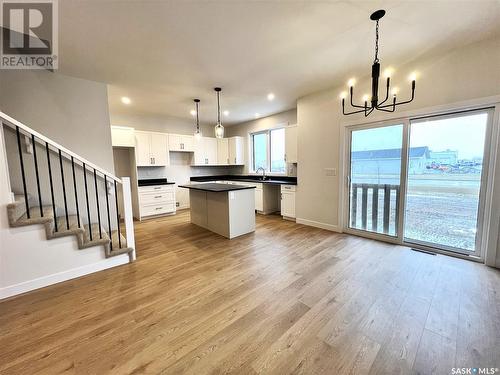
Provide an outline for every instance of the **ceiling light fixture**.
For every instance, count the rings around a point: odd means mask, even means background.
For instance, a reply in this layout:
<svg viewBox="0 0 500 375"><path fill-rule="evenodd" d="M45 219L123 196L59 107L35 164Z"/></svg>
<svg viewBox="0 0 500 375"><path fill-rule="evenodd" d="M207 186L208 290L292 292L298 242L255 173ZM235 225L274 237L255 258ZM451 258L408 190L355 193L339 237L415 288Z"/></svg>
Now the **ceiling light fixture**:
<svg viewBox="0 0 500 375"><path fill-rule="evenodd" d="M372 67L372 90L371 99L363 96L364 105L357 105L353 103L353 88L355 83L355 79L350 79L348 83L350 95L350 103L351 107L359 109L351 112L345 112L345 98L342 96L342 111L344 115L349 115L364 112L365 117L372 113L375 109L384 112L394 112L396 107L396 106L409 103L414 99L415 94L416 74L412 74L410 78L411 82L411 98L405 101L397 102L396 93L393 91L392 103L383 105L388 100L390 91L390 76L392 73L392 69L390 68L386 70L386 95L383 101L379 102L378 93L378 86L380 74L380 65L378 56L379 44L379 20L386 14L385 10L378 10L369 16L372 21L376 21L375 57ZM370 99L370 106L368 100Z"/></svg>
<svg viewBox="0 0 500 375"><path fill-rule="evenodd" d="M121 101L122 103L127 105L131 104L131 99L128 97L124 97L126 96L122 97L121 96Z"/></svg>
<svg viewBox="0 0 500 375"><path fill-rule="evenodd" d="M194 99L195 105L196 111L195 109L196 121L196 129L194 135L196 139L197 139L201 138L202 134L200 129L199 120L199 107L200 99Z"/></svg>
<svg viewBox="0 0 500 375"><path fill-rule="evenodd" d="M225 117L226 115L226 117L230 115L228 114L231 113L227 110L226 109L223 113Z"/></svg>
<svg viewBox="0 0 500 375"><path fill-rule="evenodd" d="M194 116L192 117L196 116L197 112L195 109L192 109L190 112L191 116Z"/></svg>
<svg viewBox="0 0 500 375"><path fill-rule="evenodd" d="M220 99L220 92L223 90L219 87L213 88L216 93L217 99L217 122L215 128L215 134L216 138L223 138L224 136L224 128L222 125L221 120Z"/></svg>
<svg viewBox="0 0 500 375"><path fill-rule="evenodd" d="M276 98L275 97L274 93L270 93L267 95L267 99L270 101L272 101Z"/></svg>

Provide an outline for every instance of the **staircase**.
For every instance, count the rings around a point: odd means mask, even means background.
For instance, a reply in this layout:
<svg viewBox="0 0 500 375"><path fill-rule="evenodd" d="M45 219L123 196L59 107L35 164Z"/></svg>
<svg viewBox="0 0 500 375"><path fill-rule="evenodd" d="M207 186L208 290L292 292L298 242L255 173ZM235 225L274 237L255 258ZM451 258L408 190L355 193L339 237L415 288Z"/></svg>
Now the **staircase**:
<svg viewBox="0 0 500 375"><path fill-rule="evenodd" d="M0 112L1 125L0 130L0 157L4 167L9 172L2 175L3 191L15 192L7 200L6 205L8 224L11 228L39 225L43 225L46 240L71 236L75 237L78 250L102 246L105 256L101 259L116 257L121 262L119 255L127 254L130 262L135 260L135 247L130 182L129 178L119 178L2 112ZM33 242L33 249L38 247Z"/></svg>
<svg viewBox="0 0 500 375"><path fill-rule="evenodd" d="M104 227L96 223L82 225L83 219L76 215L59 216L54 219L53 211L51 206L33 206L29 209L32 211L29 218L25 209L25 198L21 195L15 195L15 202L8 205L7 208L9 223L11 227L17 227L38 224L44 224L47 240L68 236L75 236L77 240L78 249L83 249L95 246L104 246L106 258L122 254L130 254L134 249L127 246L126 238L117 230L111 230L111 238ZM112 247L115 243L115 248Z"/></svg>

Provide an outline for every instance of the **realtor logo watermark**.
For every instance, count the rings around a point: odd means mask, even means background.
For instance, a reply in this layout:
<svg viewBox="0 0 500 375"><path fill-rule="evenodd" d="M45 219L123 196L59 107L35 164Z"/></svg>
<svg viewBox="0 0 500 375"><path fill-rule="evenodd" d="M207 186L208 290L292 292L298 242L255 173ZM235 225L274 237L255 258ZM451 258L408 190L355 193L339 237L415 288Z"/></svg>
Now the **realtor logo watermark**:
<svg viewBox="0 0 500 375"><path fill-rule="evenodd" d="M1 33L0 44L0 69L48 69L53 70L58 68L58 5L57 0L0 0L1 5L0 10Z"/></svg>
<svg viewBox="0 0 500 375"><path fill-rule="evenodd" d="M480 374L487 375L491 375L498 374L499 372L499 368L485 368L473 367L469 367L467 368L452 368L451 373L453 375L482 375Z"/></svg>

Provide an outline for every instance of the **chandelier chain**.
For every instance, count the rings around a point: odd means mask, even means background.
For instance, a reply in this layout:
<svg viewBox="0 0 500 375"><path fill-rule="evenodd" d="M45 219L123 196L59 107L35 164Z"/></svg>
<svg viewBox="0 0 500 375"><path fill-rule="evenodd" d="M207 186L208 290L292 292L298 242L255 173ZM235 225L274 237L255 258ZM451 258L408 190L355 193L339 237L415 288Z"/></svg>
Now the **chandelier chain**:
<svg viewBox="0 0 500 375"><path fill-rule="evenodd" d="M378 56L379 44L378 46L379 38L379 22L377 19L376 24L376 35L375 52L375 57L374 62L377 63L379 62Z"/></svg>

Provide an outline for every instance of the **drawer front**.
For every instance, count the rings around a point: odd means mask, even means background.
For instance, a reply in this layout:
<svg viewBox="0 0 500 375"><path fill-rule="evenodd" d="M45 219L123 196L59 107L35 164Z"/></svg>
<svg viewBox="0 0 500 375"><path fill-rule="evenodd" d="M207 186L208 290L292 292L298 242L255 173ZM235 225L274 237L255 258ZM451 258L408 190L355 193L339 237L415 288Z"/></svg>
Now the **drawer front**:
<svg viewBox="0 0 500 375"><path fill-rule="evenodd" d="M138 188L139 194L148 193L154 193L161 192L174 191L175 185L171 184L172 185L160 185L146 186L142 186Z"/></svg>
<svg viewBox="0 0 500 375"><path fill-rule="evenodd" d="M296 190L296 185L281 185L281 192L295 192Z"/></svg>
<svg viewBox="0 0 500 375"><path fill-rule="evenodd" d="M140 195L140 199L141 205L159 204L164 203L174 203L175 201L175 195L173 191L163 191L165 192L145 193L141 193Z"/></svg>
<svg viewBox="0 0 500 375"><path fill-rule="evenodd" d="M176 211L175 204L176 203L167 203L163 204L146 206L141 206L141 216L148 216L164 214L168 213L172 213Z"/></svg>

